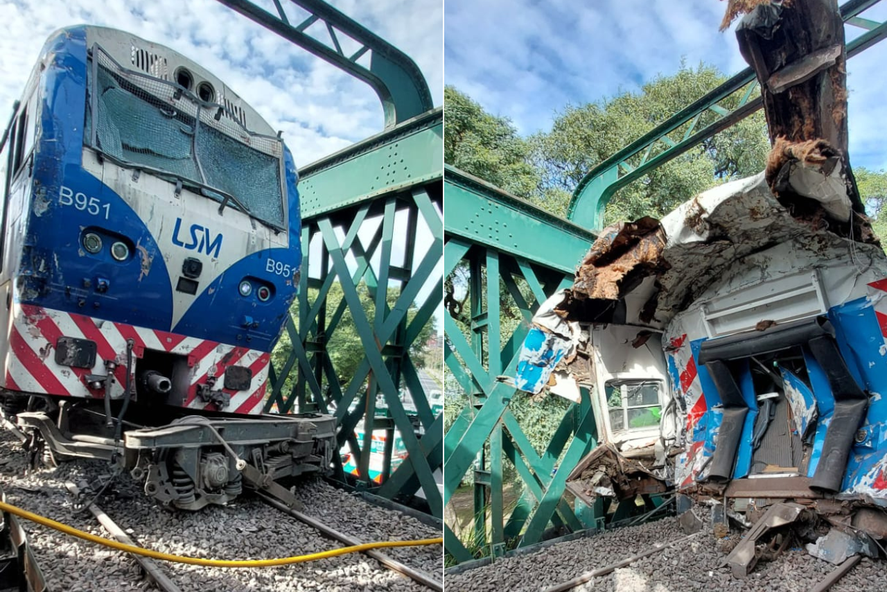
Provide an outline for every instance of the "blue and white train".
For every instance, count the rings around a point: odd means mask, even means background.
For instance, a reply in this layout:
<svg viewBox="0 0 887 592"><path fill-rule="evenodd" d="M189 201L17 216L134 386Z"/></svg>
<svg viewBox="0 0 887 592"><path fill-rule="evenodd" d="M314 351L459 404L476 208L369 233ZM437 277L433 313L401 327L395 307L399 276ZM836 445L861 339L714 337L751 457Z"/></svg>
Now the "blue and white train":
<svg viewBox="0 0 887 592"><path fill-rule="evenodd" d="M239 455L265 463L274 455L274 477L329 468L336 425L331 417L262 418L270 356L296 294L300 270L300 218L296 170L291 154L269 124L216 76L174 51L115 29L79 25L57 31L47 41L7 130L5 199L2 217L0 289L7 305L0 310L6 339L0 339L0 386L20 425L45 441L54 457L105 456L147 477L147 492L186 509L229 500L239 491ZM43 394L44 408L23 411L17 400ZM172 416L178 426L173 435L148 428L167 424ZM180 452L197 442L215 442L195 455ZM217 412L254 418L233 425ZM120 434L127 421L136 428Z"/></svg>

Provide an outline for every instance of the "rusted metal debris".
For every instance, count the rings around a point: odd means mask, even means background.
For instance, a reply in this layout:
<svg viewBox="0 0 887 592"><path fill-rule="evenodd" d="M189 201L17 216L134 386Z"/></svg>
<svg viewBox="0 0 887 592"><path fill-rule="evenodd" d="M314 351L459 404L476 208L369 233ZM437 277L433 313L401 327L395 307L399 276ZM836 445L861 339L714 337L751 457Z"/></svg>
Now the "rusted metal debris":
<svg viewBox="0 0 887 592"><path fill-rule="evenodd" d="M593 505L595 499L600 496L613 497L618 500L633 498L639 495L663 493L670 489L666 481L649 470L639 461L625 457L612 444L607 443L599 446L583 458L567 478L566 486L575 495L588 505Z"/></svg>
<svg viewBox="0 0 887 592"><path fill-rule="evenodd" d="M661 256L666 244L666 236L658 220L650 217L644 217L634 222L614 224L603 230L578 268L573 288L573 295L580 299L590 299L617 300L637 286L637 281L653 273L667 269L667 265L662 261Z"/></svg>
<svg viewBox="0 0 887 592"><path fill-rule="evenodd" d="M854 226L865 227L864 210L850 166L848 147L846 64L843 22L835 0L793 0L789 2L762 2L744 0L729 2L727 19L745 13L736 30L740 51L756 74L760 85L772 148L767 167L766 178L771 190L783 203L803 216L812 216L818 204L833 219L843 223L852 222ZM849 228L840 234L873 239L870 231L850 232Z"/></svg>
<svg viewBox="0 0 887 592"><path fill-rule="evenodd" d="M798 520L806 508L801 505L793 503L778 503L771 506L768 510L745 535L745 537L726 558L724 564L730 566L734 577L745 578L768 548L768 545L759 545L759 541L772 531L786 526ZM788 533L783 533L783 537L777 548L784 550Z"/></svg>

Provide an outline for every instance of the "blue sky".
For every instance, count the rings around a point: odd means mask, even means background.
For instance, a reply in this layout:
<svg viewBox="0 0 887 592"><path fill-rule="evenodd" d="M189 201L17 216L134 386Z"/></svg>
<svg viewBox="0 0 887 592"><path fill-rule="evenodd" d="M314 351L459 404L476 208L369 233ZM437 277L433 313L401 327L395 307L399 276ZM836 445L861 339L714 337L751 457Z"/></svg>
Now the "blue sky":
<svg viewBox="0 0 887 592"><path fill-rule="evenodd" d="M703 61L719 68L724 74L733 74L745 67L732 30L720 33L718 29L727 3L716 0L599 0L592 2L517 0L445 0L445 82L467 93L492 113L510 118L522 135L549 129L556 113L569 104L583 104L627 91L636 91L659 73L670 74L679 69L682 58L691 66ZM850 154L853 165L887 170L887 147L884 140L887 130L887 80L883 75L883 63L887 58L886 41L848 61ZM880 21L887 20L887 2L868 10L863 16ZM848 40L863 30L847 27Z"/></svg>
<svg viewBox="0 0 887 592"><path fill-rule="evenodd" d="M175 49L213 72L256 109L276 129L281 130L300 167L383 129L382 108L372 89L213 0L153 0L144 3L131 0L43 0L0 2L0 119L5 122L12 103L18 98L46 39L55 29L80 23L114 27ZM331 4L410 55L416 61L428 81L436 105L442 104L443 72L442 42L443 12L441 0L328 0ZM305 13L295 5L284 0L291 22L299 22ZM273 0L254 0L257 4L273 12ZM358 46L343 40L345 52ZM317 22L308 32L320 27L323 34L323 25Z"/></svg>

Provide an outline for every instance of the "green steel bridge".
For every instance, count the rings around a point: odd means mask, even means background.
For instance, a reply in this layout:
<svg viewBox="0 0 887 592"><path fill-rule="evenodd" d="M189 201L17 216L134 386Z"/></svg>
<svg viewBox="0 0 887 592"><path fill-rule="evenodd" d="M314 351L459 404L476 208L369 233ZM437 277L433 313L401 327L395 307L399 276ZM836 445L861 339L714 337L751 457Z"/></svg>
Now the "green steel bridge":
<svg viewBox="0 0 887 592"><path fill-rule="evenodd" d="M436 475L443 463L443 414L433 412L411 351L423 329L441 305L443 134L442 109L434 107L426 80L412 59L377 35L321 0L273 0L274 12L248 0L219 0L222 4L371 86L384 108L382 132L300 169L303 263L298 304L286 327L293 348L283 364L271 370L271 392L265 410L333 413L340 422L339 449L347 445L355 460L356 476L344 471L337 454L335 479L385 498L409 503L420 492L430 513L441 518L443 506ZM345 382L329 349L346 320L357 330L366 357ZM373 432L386 433L381 472L375 481L370 475ZM402 439L408 457L400 464L393 463L395 435ZM407 411L399 395L403 387L409 390L416 410ZM341 288L341 299L328 298L334 283ZM365 288L371 301L369 312L359 292ZM348 54L343 48L356 42L360 48ZM358 439L354 429L360 426L364 437ZM391 305L391 291L397 298Z"/></svg>
<svg viewBox="0 0 887 592"><path fill-rule="evenodd" d="M537 452L510 406L515 397L525 397L511 386L527 324L538 307L551 294L572 284L575 268L596 237L591 229L601 229L604 210L611 197L620 189L763 107L754 71L748 67L589 171L576 188L565 221L474 177L449 166L445 172L444 264L447 277L460 266L468 267L469 338L451 317L445 318L445 359L447 367L469 400L444 436L444 504L449 503L467 474L473 478L473 526L469 545L447 525L444 536L446 552L454 562L464 563L483 555L495 558L505 552L507 542L516 541L519 547L535 545L550 526L565 528L573 533L605 527L629 515L626 501L610 513L600 504L593 508L572 507L564 485L571 468L598 443L589 392L583 390L581 401L567 410L542 454ZM839 8L846 24L865 31L847 44L847 57L853 57L885 38L887 25L859 15L880 0L850 0ZM525 320L509 335L502 334L500 320L501 287ZM503 489L503 460L512 464L523 490L514 507L505 508ZM532 297L527 299L517 283L529 286Z"/></svg>

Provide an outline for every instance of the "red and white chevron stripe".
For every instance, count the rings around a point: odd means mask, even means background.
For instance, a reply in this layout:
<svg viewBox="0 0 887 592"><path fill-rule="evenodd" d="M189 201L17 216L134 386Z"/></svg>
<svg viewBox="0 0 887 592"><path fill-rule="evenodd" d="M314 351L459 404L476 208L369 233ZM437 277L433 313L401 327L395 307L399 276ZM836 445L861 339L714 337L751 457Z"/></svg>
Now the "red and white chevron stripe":
<svg viewBox="0 0 887 592"><path fill-rule="evenodd" d="M686 449L680 456L676 464L676 482L682 487L692 484L702 466L702 442L692 442L693 431L700 419L707 411L707 405L698 375L697 367L687 335L683 333L681 337L672 339L667 354L673 361L678 370L680 384L675 386L674 391L676 396L682 397L688 410L686 418Z"/></svg>
<svg viewBox="0 0 887 592"><path fill-rule="evenodd" d="M104 362L111 359L118 364L110 390L112 398L122 398L126 376L125 366L126 342L131 338L134 342L135 371L146 349L186 356L190 374L190 383L184 406L193 409L217 410L215 404L205 402L197 396L198 387L214 376L219 378L212 390L219 390L223 385L223 373L228 366L236 365L247 366L253 371L250 387L242 391L223 389L231 398L225 412L244 414L261 414L271 354L256 350L155 330L24 304L15 304L12 311L13 321L10 326L9 347L4 376L6 388L23 392L76 397L102 397L102 391L89 388L85 377L90 374L105 375L107 371ZM97 343L97 359L93 369L74 368L57 364L54 358L54 351L58 338L63 336L89 340Z"/></svg>
<svg viewBox="0 0 887 592"><path fill-rule="evenodd" d="M887 339L887 297L884 297L884 293L887 292L887 277L868 284L869 290L869 296L874 302L874 309L882 335Z"/></svg>

